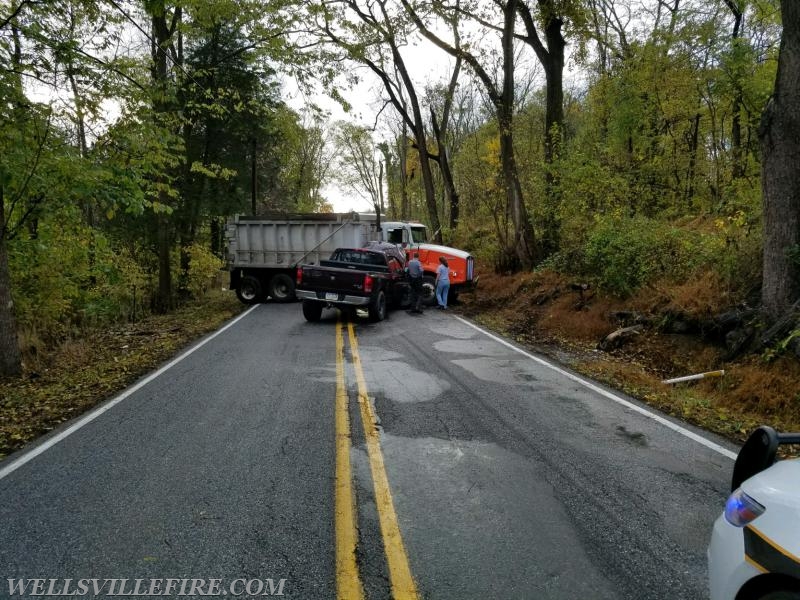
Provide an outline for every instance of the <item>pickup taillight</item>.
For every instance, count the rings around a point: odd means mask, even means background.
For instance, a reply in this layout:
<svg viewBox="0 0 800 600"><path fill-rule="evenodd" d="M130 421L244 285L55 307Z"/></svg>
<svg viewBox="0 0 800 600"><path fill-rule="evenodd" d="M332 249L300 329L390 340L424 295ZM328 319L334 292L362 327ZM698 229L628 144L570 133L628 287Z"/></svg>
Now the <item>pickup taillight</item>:
<svg viewBox="0 0 800 600"><path fill-rule="evenodd" d="M366 292L372 292L373 286L373 278L368 274L366 274L364 280L363 291Z"/></svg>
<svg viewBox="0 0 800 600"><path fill-rule="evenodd" d="M302 283L302 267L298 266L296 274L296 284L299 285Z"/></svg>

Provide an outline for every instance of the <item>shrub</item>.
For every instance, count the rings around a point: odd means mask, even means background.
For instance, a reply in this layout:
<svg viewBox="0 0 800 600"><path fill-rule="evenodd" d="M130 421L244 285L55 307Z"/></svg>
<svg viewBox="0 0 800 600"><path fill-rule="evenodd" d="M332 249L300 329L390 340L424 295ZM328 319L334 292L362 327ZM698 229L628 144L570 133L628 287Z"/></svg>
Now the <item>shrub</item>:
<svg viewBox="0 0 800 600"><path fill-rule="evenodd" d="M193 243L187 250L190 259L188 271L186 274L186 287L193 298L202 298L206 293L219 273L220 269L224 266L224 262L216 256L208 249L197 243Z"/></svg>
<svg viewBox="0 0 800 600"><path fill-rule="evenodd" d="M697 270L714 262L714 258L723 255L724 241L721 236L714 234L704 234L647 218L635 217L633 218L602 219L590 233L585 248L585 275L595 275L600 285L618 296L628 296L644 285L658 279L663 280L683 281Z"/></svg>

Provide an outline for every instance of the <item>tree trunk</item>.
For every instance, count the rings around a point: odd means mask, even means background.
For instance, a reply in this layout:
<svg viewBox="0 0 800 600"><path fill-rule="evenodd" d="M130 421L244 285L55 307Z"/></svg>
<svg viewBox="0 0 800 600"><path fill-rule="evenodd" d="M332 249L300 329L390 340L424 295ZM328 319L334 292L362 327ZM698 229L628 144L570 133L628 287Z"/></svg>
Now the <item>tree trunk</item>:
<svg viewBox="0 0 800 600"><path fill-rule="evenodd" d="M800 3L795 0L781 0L783 31L774 93L764 112L759 133L763 157L762 177L764 233L762 300L764 312L775 319L793 304L800 292L800 269L796 261L800 236L800 119ZM789 254L791 250L794 254L795 262Z"/></svg>
<svg viewBox="0 0 800 600"><path fill-rule="evenodd" d="M696 168L699 142L699 128L701 120L701 116L698 112L693 119L688 140L689 160L687 168L687 177L685 197L686 206L691 208L693 199L695 192L695 183L697 167Z"/></svg>
<svg viewBox="0 0 800 600"><path fill-rule="evenodd" d="M412 111L413 123L412 131L417 146L426 204L430 224L434 234L435 242L442 244L442 236L432 171L430 165L430 156L427 145L427 138L421 109L414 85L409 75L404 61L397 47L392 42L392 49L395 66L404 83Z"/></svg>
<svg viewBox="0 0 800 600"><path fill-rule="evenodd" d="M10 274L8 264L8 251L7 246L8 230L5 209L4 184L0 179L0 377L17 376L21 373L21 358L18 341L16 320L11 289ZM23 69L21 68L22 46L18 28L12 25L11 29L13 44L11 59L12 67L9 78L12 92L10 97L15 103L18 109L25 98L22 77Z"/></svg>
<svg viewBox="0 0 800 600"><path fill-rule="evenodd" d="M534 232L525 206L514 155L513 134L514 84L514 52L513 48L514 32L514 22L516 18L517 2L511 0L504 9L504 25L502 38L503 54L503 83L502 102L498 109L498 123L500 131L500 149L502 169L505 181L507 204L510 209L515 230L514 241L514 250L521 266L525 269L529 269L534 265L535 247Z"/></svg>
<svg viewBox="0 0 800 600"><path fill-rule="evenodd" d="M561 197L560 189L553 166L563 138L563 84L564 50L566 44L561 32L563 21L552 14L545 27L545 36L547 41L548 59L544 65L546 80L545 157L545 179L547 204L544 221L539 228L542 248L541 258L557 251L560 245L560 227L557 215L560 211ZM549 3L547 8L554 10Z"/></svg>
<svg viewBox="0 0 800 600"><path fill-rule="evenodd" d="M408 151L408 138L406 132L406 125L404 121L402 128L402 136L398 146L400 194L400 220L407 220L410 215L410 202L408 192L408 175L407 171Z"/></svg>
<svg viewBox="0 0 800 600"><path fill-rule="evenodd" d="M534 232L523 199L523 195L517 172L513 149L512 122L509 114L500 121L500 156L506 191L507 204L509 208L514 226L513 250L522 268L529 269L534 265L535 243Z"/></svg>
<svg viewBox="0 0 800 600"><path fill-rule="evenodd" d="M414 130L415 140L417 144L422 178L428 216L434 235L434 240L441 245L442 241L441 225L439 219L432 171L430 165L430 156L427 149L427 142L424 127L420 124ZM421 123L421 114L417 105L414 111L416 123Z"/></svg>
<svg viewBox="0 0 800 600"><path fill-rule="evenodd" d="M223 233L224 235L224 223L220 217L215 216L210 219L209 225L210 235L210 249L213 255L225 259L225 247Z"/></svg>
<svg viewBox="0 0 800 600"><path fill-rule="evenodd" d="M734 18L734 24L731 37L734 54L733 76L734 96L732 106L731 143L732 168L731 172L733 179L738 179L743 177L745 173L745 165L741 129L741 114L743 103L742 74L739 62L740 58L737 51L740 43L740 38L743 19L743 10L738 0L724 0Z"/></svg>
<svg viewBox="0 0 800 600"><path fill-rule="evenodd" d="M449 229L454 230L458 227L460 208L460 203L459 196L454 181L452 171L450 167L449 158L446 144L445 135L439 126L435 112L431 107L431 122L438 147L439 165L446 197L448 202L450 211L449 222Z"/></svg>
<svg viewBox="0 0 800 600"><path fill-rule="evenodd" d="M543 64L546 80L546 106L545 161L548 166L554 161L557 149L560 144L563 127L563 83L564 51L566 44L561 32L563 23L561 19L554 16L546 23L545 32L547 43L547 59ZM551 170L548 168L548 179L552 180Z"/></svg>
<svg viewBox="0 0 800 600"><path fill-rule="evenodd" d="M539 12L544 24L544 35L546 46L542 43L537 30L536 22L526 3L520 1L516 7L526 28L525 40L534 50L545 72L546 88L545 123L544 141L545 195L546 200L539 229L540 257L545 256L557 250L559 246L559 225L557 217L561 201L561 195L553 165L563 138L563 84L564 54L566 43L562 33L563 20L558 14L559 9L552 0L538 0Z"/></svg>
<svg viewBox="0 0 800 600"><path fill-rule="evenodd" d="M154 307L154 311L159 314L167 313L173 306L172 292L171 253L172 242L170 232L170 226L168 216L160 213L157 217L157 224L158 272L158 287Z"/></svg>
<svg viewBox="0 0 800 600"><path fill-rule="evenodd" d="M171 33L166 21L166 9L163 1L150 6L152 17L151 21L153 37L151 42L152 76L154 90L153 109L156 127L163 126L162 117L169 109L167 102L168 72L167 55ZM154 300L154 310L158 313L166 313L172 306L172 280L170 254L171 240L169 218L167 214L161 212L157 217L157 244L159 272L157 294ZM170 205L170 197L161 185L157 200L165 207Z"/></svg>
<svg viewBox="0 0 800 600"><path fill-rule="evenodd" d="M385 208L384 197L383 178L384 170L384 161L379 161L379 174L377 182L379 200L376 212L377 216L376 223L377 228L380 229L381 225L381 216L384 212ZM387 173L388 171L388 165L387 167Z"/></svg>
<svg viewBox="0 0 800 600"><path fill-rule="evenodd" d="M0 182L0 377L17 376L21 373L21 359L17 334L15 314L11 293L10 276L8 265L8 259L5 220L4 200L2 184Z"/></svg>
<svg viewBox="0 0 800 600"><path fill-rule="evenodd" d="M439 165L443 180L443 186L446 197L446 201L449 206L449 227L451 231L457 229L460 218L460 199L455 184L449 160L449 147L447 143L447 134L450 123L450 116L463 62L462 56L457 56L448 86L445 95L442 111L441 126L437 120L435 110L431 106L431 113L432 125L439 149L438 153L440 158ZM460 38L457 18L452 21L452 28L457 50L460 47Z"/></svg>

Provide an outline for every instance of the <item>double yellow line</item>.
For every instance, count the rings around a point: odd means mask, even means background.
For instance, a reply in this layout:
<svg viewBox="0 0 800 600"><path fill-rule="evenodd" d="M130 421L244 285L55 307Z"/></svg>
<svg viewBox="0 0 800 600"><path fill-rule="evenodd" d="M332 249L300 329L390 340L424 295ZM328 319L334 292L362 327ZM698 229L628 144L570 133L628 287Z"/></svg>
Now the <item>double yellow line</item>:
<svg viewBox="0 0 800 600"><path fill-rule="evenodd" d="M343 324L337 321L336 330L336 397L335 420L336 460L335 509L337 600L364 600L364 591L360 580L356 556L356 549L358 537L356 512L350 456L351 440L345 372ZM357 385L361 418L367 447L380 526L390 577L393 599L398 600L417 600L419 596L411 572L399 527L386 472L374 412L369 400L353 324L348 322L347 328Z"/></svg>

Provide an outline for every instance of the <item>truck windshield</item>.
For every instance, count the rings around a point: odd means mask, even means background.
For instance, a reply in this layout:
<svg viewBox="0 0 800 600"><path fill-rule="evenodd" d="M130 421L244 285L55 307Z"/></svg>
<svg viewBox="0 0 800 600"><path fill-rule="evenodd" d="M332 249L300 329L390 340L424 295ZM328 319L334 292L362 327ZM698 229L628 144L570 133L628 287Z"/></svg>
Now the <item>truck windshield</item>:
<svg viewBox="0 0 800 600"><path fill-rule="evenodd" d="M416 226L412 227L411 226L412 238L413 243L427 243L427 229L423 226Z"/></svg>

